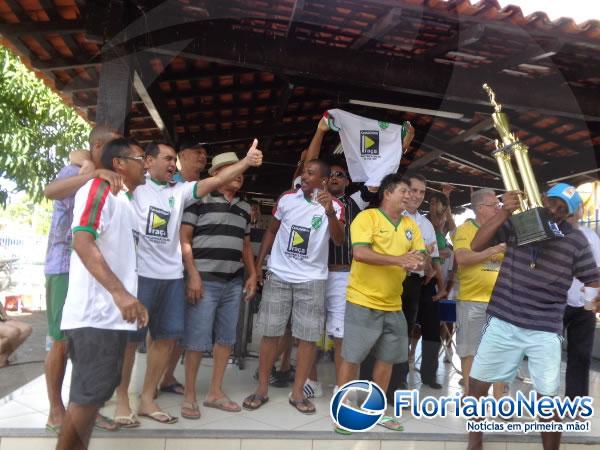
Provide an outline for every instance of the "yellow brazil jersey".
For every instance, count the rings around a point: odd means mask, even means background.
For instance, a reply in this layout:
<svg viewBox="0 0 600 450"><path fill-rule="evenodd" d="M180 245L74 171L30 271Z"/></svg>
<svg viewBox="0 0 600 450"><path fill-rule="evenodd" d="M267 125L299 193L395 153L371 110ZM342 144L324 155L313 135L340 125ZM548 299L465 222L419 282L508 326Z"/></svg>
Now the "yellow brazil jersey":
<svg viewBox="0 0 600 450"><path fill-rule="evenodd" d="M500 268L503 259L503 255L497 255L480 263L467 266L459 265L457 274L459 285L458 299L469 301L489 302ZM469 220L462 225L458 227L453 239L454 246L454 250L463 249L471 250L471 244L476 234L479 227L473 220Z"/></svg>
<svg viewBox="0 0 600 450"><path fill-rule="evenodd" d="M358 214L351 225L351 237L353 246L368 245L374 252L391 256L401 256L412 250L425 251L425 246L418 226L412 218L403 215L398 224L394 224L380 209L368 209ZM401 298L406 271L401 266L377 265L372 265L353 260L352 262L347 291L347 298L349 302L372 309L387 311L400 311L402 305Z"/></svg>

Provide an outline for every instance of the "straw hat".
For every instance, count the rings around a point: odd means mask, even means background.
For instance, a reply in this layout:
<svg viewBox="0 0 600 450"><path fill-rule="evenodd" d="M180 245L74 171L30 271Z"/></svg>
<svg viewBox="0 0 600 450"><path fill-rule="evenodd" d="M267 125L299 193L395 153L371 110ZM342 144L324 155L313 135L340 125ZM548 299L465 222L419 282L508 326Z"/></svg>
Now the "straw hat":
<svg viewBox="0 0 600 450"><path fill-rule="evenodd" d="M211 166L208 171L209 175L213 175L214 171L224 166L232 164L239 162L239 158L237 156L235 152L226 152L217 155L212 158Z"/></svg>

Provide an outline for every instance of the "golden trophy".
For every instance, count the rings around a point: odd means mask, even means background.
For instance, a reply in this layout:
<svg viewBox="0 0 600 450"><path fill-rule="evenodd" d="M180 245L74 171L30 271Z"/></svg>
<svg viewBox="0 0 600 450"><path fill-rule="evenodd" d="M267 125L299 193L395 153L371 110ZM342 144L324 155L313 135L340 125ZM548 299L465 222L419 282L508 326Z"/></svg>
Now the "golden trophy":
<svg viewBox="0 0 600 450"><path fill-rule="evenodd" d="M498 164L505 188L509 191L519 191L520 210L515 211L510 220L516 232L517 246L521 246L563 236L556 223L552 221L543 207L539 190L528 155L528 147L517 139L510 131L508 116L502 110L501 105L496 102L495 93L488 85L484 83L483 88L487 93L494 108L492 115L494 126L500 136L501 141L496 140L496 150L492 153ZM523 182L524 196L511 162L513 155Z"/></svg>

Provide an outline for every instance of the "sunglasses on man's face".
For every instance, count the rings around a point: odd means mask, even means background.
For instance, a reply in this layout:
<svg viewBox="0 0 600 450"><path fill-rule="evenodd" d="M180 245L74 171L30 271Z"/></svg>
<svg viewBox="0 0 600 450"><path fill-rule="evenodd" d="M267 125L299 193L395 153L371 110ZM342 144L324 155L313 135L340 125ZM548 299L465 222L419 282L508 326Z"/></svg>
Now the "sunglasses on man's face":
<svg viewBox="0 0 600 450"><path fill-rule="evenodd" d="M336 172L331 172L330 177L344 178L346 178L346 174L344 172L338 171L334 171Z"/></svg>

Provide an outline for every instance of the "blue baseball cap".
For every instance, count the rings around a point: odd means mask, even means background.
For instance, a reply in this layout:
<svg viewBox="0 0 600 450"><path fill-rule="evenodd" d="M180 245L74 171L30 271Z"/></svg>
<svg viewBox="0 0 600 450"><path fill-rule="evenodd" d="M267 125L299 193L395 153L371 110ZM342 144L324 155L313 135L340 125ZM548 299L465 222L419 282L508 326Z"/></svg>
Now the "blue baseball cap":
<svg viewBox="0 0 600 450"><path fill-rule="evenodd" d="M564 183L560 183L555 185L548 190L546 194L549 197L554 197L562 199L568 207L569 215L574 214L582 204L582 200L579 194L574 186Z"/></svg>

